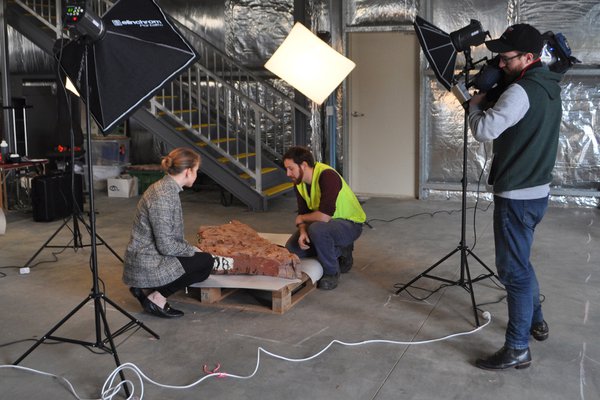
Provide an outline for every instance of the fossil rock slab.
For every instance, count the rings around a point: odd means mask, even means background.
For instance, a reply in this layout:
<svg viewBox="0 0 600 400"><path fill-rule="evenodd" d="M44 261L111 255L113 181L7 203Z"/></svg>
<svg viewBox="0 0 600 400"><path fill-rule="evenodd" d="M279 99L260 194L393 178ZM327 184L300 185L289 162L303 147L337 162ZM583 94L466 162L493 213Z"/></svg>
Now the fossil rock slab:
<svg viewBox="0 0 600 400"><path fill-rule="evenodd" d="M204 251L209 253L233 258L234 264L233 269L223 272L227 274L241 274L264 275L290 279L301 279L302 273L298 267L300 260L296 255L291 253L285 248L277 245L259 236L257 232L249 226L233 219L230 223L217 226L200 226L198 233L198 247Z"/></svg>

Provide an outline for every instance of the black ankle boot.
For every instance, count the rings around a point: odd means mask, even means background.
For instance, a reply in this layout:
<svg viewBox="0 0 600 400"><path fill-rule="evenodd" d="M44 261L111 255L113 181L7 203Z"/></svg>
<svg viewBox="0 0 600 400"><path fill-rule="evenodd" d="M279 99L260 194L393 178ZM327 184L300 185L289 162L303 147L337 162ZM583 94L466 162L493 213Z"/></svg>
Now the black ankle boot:
<svg viewBox="0 0 600 400"><path fill-rule="evenodd" d="M476 360L476 366L483 369L490 370L501 370L511 368L521 369L529 367L531 363L531 356L529 348L520 350L502 347L499 351L485 359L480 359Z"/></svg>
<svg viewBox="0 0 600 400"><path fill-rule="evenodd" d="M549 329L548 325L544 319L540 322L532 324L532 326L530 332L531 334L536 340L541 341L548 339L549 335Z"/></svg>

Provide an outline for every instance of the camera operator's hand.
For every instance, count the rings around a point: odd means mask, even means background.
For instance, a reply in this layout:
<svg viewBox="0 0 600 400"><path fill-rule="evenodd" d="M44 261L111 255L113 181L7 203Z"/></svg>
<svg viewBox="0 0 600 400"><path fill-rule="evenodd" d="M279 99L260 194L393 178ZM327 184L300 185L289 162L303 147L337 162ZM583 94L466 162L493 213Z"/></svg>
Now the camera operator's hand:
<svg viewBox="0 0 600 400"><path fill-rule="evenodd" d="M481 110L484 108L486 101L486 93L478 93L474 95L473 95L469 101L469 109L472 111L477 110Z"/></svg>

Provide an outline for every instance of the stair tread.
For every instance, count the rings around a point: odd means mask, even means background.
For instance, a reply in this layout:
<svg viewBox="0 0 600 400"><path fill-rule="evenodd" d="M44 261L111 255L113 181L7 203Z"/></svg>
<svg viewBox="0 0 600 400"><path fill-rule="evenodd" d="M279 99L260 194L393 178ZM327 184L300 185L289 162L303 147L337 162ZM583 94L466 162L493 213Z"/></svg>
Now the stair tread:
<svg viewBox="0 0 600 400"><path fill-rule="evenodd" d="M264 175L271 172L275 171L279 168L275 167L266 167L261 169L261 174ZM249 179L250 177L251 176L247 173L243 173L239 175L241 179Z"/></svg>
<svg viewBox="0 0 600 400"><path fill-rule="evenodd" d="M239 153L241 154L231 155L234 158L238 159L238 160L250 157L256 156L256 153ZM217 160L222 163L226 163L230 161L229 158L225 157L221 157L217 159Z"/></svg>
<svg viewBox="0 0 600 400"><path fill-rule="evenodd" d="M265 196L269 197L284 191L293 187L293 183L291 182L285 182L267 189L262 192Z"/></svg>
<svg viewBox="0 0 600 400"><path fill-rule="evenodd" d="M179 114L194 112L196 112L199 110L195 109L184 109L180 110L174 110L170 111L171 113L176 115ZM167 112L163 111L159 111L157 114L158 116L162 116L167 115Z"/></svg>
<svg viewBox="0 0 600 400"><path fill-rule="evenodd" d="M202 128L206 128L210 127L217 126L216 124L202 123L204 124L194 124L190 126L195 129ZM178 131L183 131L189 129L185 126L179 126L174 128Z"/></svg>
<svg viewBox="0 0 600 400"><path fill-rule="evenodd" d="M218 139L214 139L210 141L212 142L210 143L217 144L228 142L235 141L238 139L232 138L222 138ZM206 147L207 145L207 143L202 141L198 141L197 143L196 141L196 145L200 147Z"/></svg>

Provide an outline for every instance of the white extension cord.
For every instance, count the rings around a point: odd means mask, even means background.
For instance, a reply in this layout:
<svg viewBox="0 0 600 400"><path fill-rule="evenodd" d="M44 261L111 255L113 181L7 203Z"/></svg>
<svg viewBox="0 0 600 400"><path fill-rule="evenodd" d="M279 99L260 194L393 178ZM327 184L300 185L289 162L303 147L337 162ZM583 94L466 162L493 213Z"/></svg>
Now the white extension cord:
<svg viewBox="0 0 600 400"><path fill-rule="evenodd" d="M305 362L316 358L329 349L332 345L337 344L350 347L381 343L385 344L408 345L414 345L427 344L447 340L455 337L473 334L485 328L491 321L491 315L488 311L484 311L481 315L486 321L483 325L469 331L457 333L434 339L419 341L412 341L408 342L400 341L379 339L356 342L344 342L337 340L333 340L321 350L313 355L305 358L288 358L268 351L260 347L257 350L257 359L254 371L249 375L243 376L222 372L216 372L206 375L190 384L182 386L168 385L159 383L153 380L146 375L133 363L124 363L111 372L103 385L100 399L92 399L95 400L111 400L118 395L122 388L127 384L130 394L127 400L142 400L144 393L144 381L146 381L160 387L170 389L188 389L197 385L207 379L214 377L227 377L239 379L250 379L257 373L260 366L260 358L262 353L278 359L290 362ZM71 393L79 400L93 400L91 399L84 399L78 396L70 382L62 377L48 373L20 366L6 365L0 365L0 368L14 368L29 371L56 378L65 382L68 386ZM140 389L139 397L135 391L135 384L130 380L115 382L119 377L119 372L126 370L136 374Z"/></svg>

